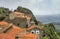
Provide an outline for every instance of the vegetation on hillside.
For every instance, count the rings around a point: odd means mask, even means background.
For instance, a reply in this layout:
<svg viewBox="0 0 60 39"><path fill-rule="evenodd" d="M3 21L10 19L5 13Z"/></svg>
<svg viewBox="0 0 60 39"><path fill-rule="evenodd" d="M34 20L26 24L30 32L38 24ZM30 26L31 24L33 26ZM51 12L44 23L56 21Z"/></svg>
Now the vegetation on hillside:
<svg viewBox="0 0 60 39"><path fill-rule="evenodd" d="M51 39L60 39L60 37L55 30L55 28L53 24L51 23L47 24L49 25L45 25L43 29L44 29L44 33L48 36L46 37L42 37L45 38L48 39L46 38Z"/></svg>
<svg viewBox="0 0 60 39"><path fill-rule="evenodd" d="M3 16L8 16L10 11L9 10L8 8L0 7L0 14Z"/></svg>
<svg viewBox="0 0 60 39"><path fill-rule="evenodd" d="M4 20L5 17L9 15L9 11L10 12L8 8L0 7L0 21Z"/></svg>
<svg viewBox="0 0 60 39"><path fill-rule="evenodd" d="M59 37L60 36L60 32L58 32Z"/></svg>

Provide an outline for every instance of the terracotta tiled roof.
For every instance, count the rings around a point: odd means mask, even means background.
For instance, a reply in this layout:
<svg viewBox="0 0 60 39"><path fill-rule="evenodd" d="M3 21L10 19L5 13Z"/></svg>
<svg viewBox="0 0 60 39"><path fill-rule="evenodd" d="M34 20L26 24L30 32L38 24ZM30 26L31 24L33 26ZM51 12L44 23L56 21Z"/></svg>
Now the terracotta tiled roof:
<svg viewBox="0 0 60 39"><path fill-rule="evenodd" d="M7 34L14 36L15 36L20 33L24 31L25 30L18 27L14 26L13 27Z"/></svg>
<svg viewBox="0 0 60 39"><path fill-rule="evenodd" d="M4 21L2 21L1 23L0 21L0 25L7 25L8 23Z"/></svg>
<svg viewBox="0 0 60 39"><path fill-rule="evenodd" d="M25 29L20 28L14 25L12 25L13 27L6 33L0 33L0 39L15 39L16 35L20 34L19 38L20 39L36 39L38 37L36 36L38 35L27 32L23 33L24 30L25 32ZM1 27L3 24L4 26L3 27L5 28L3 30L7 29L9 25L10 24L4 21L2 22L0 22ZM24 34L22 36L21 33L22 33ZM33 25L32 27L34 28ZM31 29L33 28L28 28ZM1 32L1 31L0 30L0 32Z"/></svg>
<svg viewBox="0 0 60 39"><path fill-rule="evenodd" d="M14 37L4 33L0 34L0 39L16 39Z"/></svg>
<svg viewBox="0 0 60 39"><path fill-rule="evenodd" d="M19 36L18 35L19 39L36 39L38 35L27 32L25 32L27 33Z"/></svg>
<svg viewBox="0 0 60 39"><path fill-rule="evenodd" d="M4 31L11 26L8 25L10 24L5 21L1 21L3 22L0 22L0 33Z"/></svg>
<svg viewBox="0 0 60 39"><path fill-rule="evenodd" d="M13 27L6 33L1 33L0 35L0 39L15 39L15 36L20 33L23 32L24 29L22 29L13 25Z"/></svg>
<svg viewBox="0 0 60 39"><path fill-rule="evenodd" d="M26 29L29 30L30 30L34 28L42 29L43 28L33 25L28 28Z"/></svg>

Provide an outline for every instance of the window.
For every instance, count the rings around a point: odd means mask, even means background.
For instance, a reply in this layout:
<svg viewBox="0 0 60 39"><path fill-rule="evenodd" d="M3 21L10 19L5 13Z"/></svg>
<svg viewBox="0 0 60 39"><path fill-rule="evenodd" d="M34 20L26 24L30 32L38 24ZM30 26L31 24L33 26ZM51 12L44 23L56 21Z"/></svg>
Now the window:
<svg viewBox="0 0 60 39"><path fill-rule="evenodd" d="M39 34L40 33L39 30L36 30L36 34Z"/></svg>
<svg viewBox="0 0 60 39"><path fill-rule="evenodd" d="M47 36L45 35L44 33L43 37Z"/></svg>
<svg viewBox="0 0 60 39"><path fill-rule="evenodd" d="M18 24L16 24L20 27L22 25Z"/></svg>
<svg viewBox="0 0 60 39"><path fill-rule="evenodd" d="M16 36L15 39L19 39L20 38Z"/></svg>
<svg viewBox="0 0 60 39"><path fill-rule="evenodd" d="M34 34L34 32L31 33Z"/></svg>
<svg viewBox="0 0 60 39"><path fill-rule="evenodd" d="M18 24L17 24L18 26L20 25Z"/></svg>
<svg viewBox="0 0 60 39"><path fill-rule="evenodd" d="M33 30L30 32L33 34L35 34L35 31Z"/></svg>
<svg viewBox="0 0 60 39"><path fill-rule="evenodd" d="M26 28L28 28L28 24L27 23Z"/></svg>

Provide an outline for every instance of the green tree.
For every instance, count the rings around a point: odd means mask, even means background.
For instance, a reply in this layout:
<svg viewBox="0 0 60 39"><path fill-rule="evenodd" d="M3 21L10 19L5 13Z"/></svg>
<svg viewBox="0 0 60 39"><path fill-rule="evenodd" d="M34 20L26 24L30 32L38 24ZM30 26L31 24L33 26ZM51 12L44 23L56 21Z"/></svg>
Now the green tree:
<svg viewBox="0 0 60 39"><path fill-rule="evenodd" d="M0 7L0 15L5 16L9 15L9 11L10 12L8 8Z"/></svg>
<svg viewBox="0 0 60 39"><path fill-rule="evenodd" d="M8 8L0 7L0 21L4 20L7 15L8 17L9 13L9 9Z"/></svg>

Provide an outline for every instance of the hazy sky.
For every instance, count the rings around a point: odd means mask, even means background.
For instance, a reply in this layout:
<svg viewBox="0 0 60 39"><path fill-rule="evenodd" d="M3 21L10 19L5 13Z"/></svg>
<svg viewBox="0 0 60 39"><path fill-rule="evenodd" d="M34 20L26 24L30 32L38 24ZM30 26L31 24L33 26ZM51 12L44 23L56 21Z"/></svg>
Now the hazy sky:
<svg viewBox="0 0 60 39"><path fill-rule="evenodd" d="M0 0L0 7L5 7L10 9L10 10L18 8L16 7L19 6L20 6L28 8L32 11L34 15L47 15L60 14L60 0Z"/></svg>

